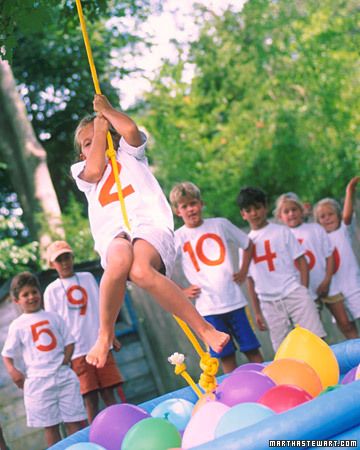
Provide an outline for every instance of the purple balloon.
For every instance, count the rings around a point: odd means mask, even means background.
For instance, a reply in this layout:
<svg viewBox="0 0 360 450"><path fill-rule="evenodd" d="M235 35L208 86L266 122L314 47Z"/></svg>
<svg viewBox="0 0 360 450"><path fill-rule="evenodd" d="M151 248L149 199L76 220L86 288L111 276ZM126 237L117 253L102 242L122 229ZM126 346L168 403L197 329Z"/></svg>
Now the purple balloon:
<svg viewBox="0 0 360 450"><path fill-rule="evenodd" d="M246 371L250 370L260 372L265 368L265 365L264 365L260 363L246 363L244 364L243 364L238 367L232 372L233 374L242 371Z"/></svg>
<svg viewBox="0 0 360 450"><path fill-rule="evenodd" d="M97 415L90 426L89 441L103 446L108 450L119 450L126 433L132 426L141 420L150 417L150 416L147 412L135 405L124 403L107 407Z"/></svg>
<svg viewBox="0 0 360 450"><path fill-rule="evenodd" d="M236 373L232 373L229 377L225 378L216 390L216 394L217 400L229 406L233 406L245 402L256 402L266 391L275 386L274 381L266 375L260 372L248 370L249 371L244 370Z"/></svg>
<svg viewBox="0 0 360 450"><path fill-rule="evenodd" d="M355 367L351 369L351 370L347 372L343 379L342 378L341 384L347 384L352 382L355 380L356 372L358 368L358 366Z"/></svg>

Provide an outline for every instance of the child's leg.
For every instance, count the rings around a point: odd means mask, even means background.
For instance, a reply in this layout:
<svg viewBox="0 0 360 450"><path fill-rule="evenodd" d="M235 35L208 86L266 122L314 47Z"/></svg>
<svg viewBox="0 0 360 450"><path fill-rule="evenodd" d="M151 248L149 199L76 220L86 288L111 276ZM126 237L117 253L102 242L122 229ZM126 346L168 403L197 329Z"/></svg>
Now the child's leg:
<svg viewBox="0 0 360 450"><path fill-rule="evenodd" d="M108 353L114 338L114 328L117 316L119 312L123 302L126 287L126 283L131 265L133 260L133 252L131 243L125 239L120 237L113 240L108 248L107 257L107 266L102 277L100 285L100 326L97 341L86 357L87 362L98 367L103 367L106 361Z"/></svg>
<svg viewBox="0 0 360 450"><path fill-rule="evenodd" d="M244 353L250 363L260 363L264 362L264 360L261 351L258 349L253 349L255 350L244 351Z"/></svg>
<svg viewBox="0 0 360 450"><path fill-rule="evenodd" d="M332 315L333 315L340 330L344 335L347 339L351 339L358 338L359 336L355 323L355 322L349 320L346 310L345 311L344 301L340 301L336 303L325 303L327 307L330 311Z"/></svg>
<svg viewBox="0 0 360 450"><path fill-rule="evenodd" d="M227 356L223 357L220 358L224 374L226 374L230 373L237 368L236 355L235 351L234 353L231 354Z"/></svg>
<svg viewBox="0 0 360 450"><path fill-rule="evenodd" d="M78 421L76 422L70 422L64 423L67 435L68 436L75 433L85 427L85 421Z"/></svg>
<svg viewBox="0 0 360 450"><path fill-rule="evenodd" d="M174 314L184 321L197 333L200 338L216 352L220 352L229 340L229 335L218 331L201 316L193 305L186 297L180 288L173 282L158 272L162 264L161 258L157 250L149 243L142 239L137 239L133 245L134 255L134 259L130 273L130 279L140 287L144 289L155 298L162 308Z"/></svg>
<svg viewBox="0 0 360 450"><path fill-rule="evenodd" d="M91 424L93 420L99 411L99 402L98 391L92 391L83 395L84 403L87 414L89 424Z"/></svg>
<svg viewBox="0 0 360 450"><path fill-rule="evenodd" d="M8 448L4 438L3 433L1 426L0 427L0 450L7 450Z"/></svg>
<svg viewBox="0 0 360 450"><path fill-rule="evenodd" d="M118 403L115 395L114 387L106 387L108 388L101 389L100 394L106 406L110 406Z"/></svg>
<svg viewBox="0 0 360 450"><path fill-rule="evenodd" d="M59 424L51 426L45 428L45 439L48 447L49 447L53 445L61 440L61 436L59 426Z"/></svg>

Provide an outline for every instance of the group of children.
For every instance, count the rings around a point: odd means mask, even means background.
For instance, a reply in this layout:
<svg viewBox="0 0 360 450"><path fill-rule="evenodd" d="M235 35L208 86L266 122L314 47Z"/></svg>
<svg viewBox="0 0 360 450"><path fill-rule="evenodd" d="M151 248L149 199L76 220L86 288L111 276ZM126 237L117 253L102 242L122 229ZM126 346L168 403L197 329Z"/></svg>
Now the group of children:
<svg viewBox="0 0 360 450"><path fill-rule="evenodd" d="M359 337L354 321L360 316L360 271L351 246L349 227L353 213L352 201L359 177L353 178L348 185L343 213L333 199L324 199L315 206L314 215L317 223L305 223L304 207L295 193L287 193L279 197L276 206L276 219L283 224L268 222L268 203L265 193L257 187L241 188L237 201L241 215L251 228L248 235L224 218L204 219L202 215L203 203L199 188L189 181L177 184L170 193L172 211L160 186L149 168L145 153L146 137L131 118L112 107L104 95L96 95L93 104L96 115L86 116L79 124L74 135L80 161L71 167L71 173L78 187L87 197L91 230L104 272L98 289L96 282L89 273L73 273L73 252L65 241L57 241L51 245L48 252L49 264L58 271L59 278L48 286L44 294L44 310L42 310L40 289L35 276L24 272L13 279L10 293L24 313L11 324L2 354L7 369L14 382L23 389L29 426L45 426L48 445L59 440L59 423L65 422L69 434L79 428L86 417L80 394L80 388L90 422L98 412L98 392L108 406L116 401L113 389L123 381L109 350L119 348L114 333L114 325L123 301L127 281L131 281L146 290L163 308L186 322L216 357L220 358L225 374L236 368L235 342L251 362L263 362L259 343L252 327L246 298L240 286L246 281L258 329L269 330L272 345L275 351L292 326L297 323L323 338L326 334L319 316L318 304L325 304L333 315L339 327L347 338ZM107 133L112 135L123 196L130 226L120 212L118 188L107 153ZM178 282L173 271L176 260L181 266L188 285ZM20 349L25 363L26 375L15 367L14 358ZM184 225L174 232L173 213L183 219ZM54 396L64 399L53 406Z"/></svg>

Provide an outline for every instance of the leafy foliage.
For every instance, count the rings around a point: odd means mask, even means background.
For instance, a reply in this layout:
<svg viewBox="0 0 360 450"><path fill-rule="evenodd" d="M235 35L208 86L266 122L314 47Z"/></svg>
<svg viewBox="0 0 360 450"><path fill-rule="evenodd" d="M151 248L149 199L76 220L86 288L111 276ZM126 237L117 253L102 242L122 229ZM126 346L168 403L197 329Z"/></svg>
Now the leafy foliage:
<svg viewBox="0 0 360 450"><path fill-rule="evenodd" d="M167 190L177 181L189 179L198 184L202 190L209 215L222 215L240 223L235 200L241 185L259 185L268 192L271 199L285 191L295 191L305 200L313 202L324 196L341 196L348 180L360 167L357 149L359 122L359 67L356 56L360 43L358 28L359 9L353 1L326 0L320 3L313 0L301 2L250 0L240 14L229 10L220 17L207 10L201 10L199 16L203 24L199 39L192 44L189 57L180 51L178 64L166 63L162 68L153 90L147 99L149 105L144 121L155 139L154 154L158 175ZM190 62L196 71L190 84L182 81Z"/></svg>

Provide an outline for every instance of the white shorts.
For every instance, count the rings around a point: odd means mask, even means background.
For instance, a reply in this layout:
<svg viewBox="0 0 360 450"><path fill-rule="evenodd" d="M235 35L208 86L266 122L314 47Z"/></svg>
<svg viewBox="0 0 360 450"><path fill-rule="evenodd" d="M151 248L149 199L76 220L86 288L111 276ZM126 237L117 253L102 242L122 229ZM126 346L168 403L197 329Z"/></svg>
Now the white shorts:
<svg viewBox="0 0 360 450"><path fill-rule="evenodd" d="M346 308L349 312L353 320L360 318L360 291L356 291L351 294L346 296L345 297L345 306Z"/></svg>
<svg viewBox="0 0 360 450"><path fill-rule="evenodd" d="M81 421L87 418L83 403L83 399L80 393L80 383L75 373L67 366L62 366L55 374L43 377L26 378L24 386L24 400L27 419L27 426L32 427L47 427L59 424L63 422L68 423Z"/></svg>
<svg viewBox="0 0 360 450"><path fill-rule="evenodd" d="M270 337L274 351L276 352L281 343L293 326L297 324L309 330L320 337L325 337L326 333L321 322L315 303L311 298L307 289L303 286L299 286L293 291L285 297L280 300L274 301L261 301L261 309L268 326Z"/></svg>
<svg viewBox="0 0 360 450"><path fill-rule="evenodd" d="M170 278L173 271L175 260L175 253L174 232L169 229L163 229L147 225L139 226L131 230L130 237L131 241L138 239L142 239L150 243L158 252L164 264L166 276ZM106 268L106 254L108 246L107 246L105 251L100 254L101 258L101 264L104 269Z"/></svg>

